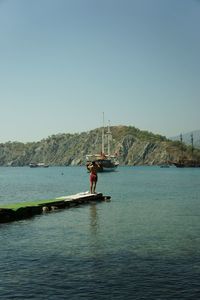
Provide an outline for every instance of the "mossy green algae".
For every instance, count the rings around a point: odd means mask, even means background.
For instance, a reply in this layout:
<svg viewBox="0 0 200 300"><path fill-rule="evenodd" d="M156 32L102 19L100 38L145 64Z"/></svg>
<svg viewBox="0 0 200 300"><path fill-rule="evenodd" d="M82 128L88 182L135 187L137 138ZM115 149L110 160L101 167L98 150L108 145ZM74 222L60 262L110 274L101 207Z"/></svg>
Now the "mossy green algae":
<svg viewBox="0 0 200 300"><path fill-rule="evenodd" d="M40 205L45 205L46 203L50 204L49 203L61 202L55 199L50 199L48 200L41 200L29 202L24 202L8 204L0 205L0 208L3 209L11 209L15 211L19 209L19 208L32 207Z"/></svg>

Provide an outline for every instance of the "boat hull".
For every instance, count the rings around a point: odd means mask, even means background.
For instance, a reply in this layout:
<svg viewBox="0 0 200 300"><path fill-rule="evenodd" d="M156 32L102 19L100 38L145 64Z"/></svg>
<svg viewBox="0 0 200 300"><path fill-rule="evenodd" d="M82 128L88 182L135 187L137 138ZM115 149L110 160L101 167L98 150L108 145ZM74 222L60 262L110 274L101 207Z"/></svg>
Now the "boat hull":
<svg viewBox="0 0 200 300"><path fill-rule="evenodd" d="M104 160L97 159L99 160L95 160L95 161L99 166L97 170L99 172L112 172L116 170L118 166L118 163L114 162L113 162L109 159L102 159ZM88 161L86 165L87 169L89 170L88 166L90 165L91 161Z"/></svg>
<svg viewBox="0 0 200 300"><path fill-rule="evenodd" d="M186 162L182 161L184 162L174 162L173 164L178 168L200 168L200 162L190 161L184 161Z"/></svg>
<svg viewBox="0 0 200 300"><path fill-rule="evenodd" d="M49 165L42 163L30 163L29 166L31 168L36 168L41 167L45 168L49 167Z"/></svg>

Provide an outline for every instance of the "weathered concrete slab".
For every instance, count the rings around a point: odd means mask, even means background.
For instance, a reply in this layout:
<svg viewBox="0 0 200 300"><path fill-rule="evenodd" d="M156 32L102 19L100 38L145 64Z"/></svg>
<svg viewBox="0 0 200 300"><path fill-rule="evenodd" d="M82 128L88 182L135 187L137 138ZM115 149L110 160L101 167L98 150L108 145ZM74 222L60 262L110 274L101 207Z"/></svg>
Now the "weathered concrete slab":
<svg viewBox="0 0 200 300"><path fill-rule="evenodd" d="M108 200L112 197L108 196L104 196L102 193L92 194L88 192L84 192L73 195L57 197L57 198L51 200L30 202L32 204L26 202L17 204L18 203L2 206L0 209L0 223L5 223L15 221L32 217L35 215L40 214L46 212L54 211L59 209L70 208L70 207L90 202L95 201L103 201Z"/></svg>

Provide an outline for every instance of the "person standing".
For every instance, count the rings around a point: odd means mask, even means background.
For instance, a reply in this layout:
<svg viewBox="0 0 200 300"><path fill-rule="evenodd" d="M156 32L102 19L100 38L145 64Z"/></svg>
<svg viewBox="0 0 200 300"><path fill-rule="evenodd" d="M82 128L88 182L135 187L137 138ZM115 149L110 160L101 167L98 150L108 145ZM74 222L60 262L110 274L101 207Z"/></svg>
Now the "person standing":
<svg viewBox="0 0 200 300"><path fill-rule="evenodd" d="M97 172L99 167L100 167L98 163L94 161L88 165L88 168L90 172L90 192L91 194L95 194L96 192L96 186L98 179L98 177Z"/></svg>

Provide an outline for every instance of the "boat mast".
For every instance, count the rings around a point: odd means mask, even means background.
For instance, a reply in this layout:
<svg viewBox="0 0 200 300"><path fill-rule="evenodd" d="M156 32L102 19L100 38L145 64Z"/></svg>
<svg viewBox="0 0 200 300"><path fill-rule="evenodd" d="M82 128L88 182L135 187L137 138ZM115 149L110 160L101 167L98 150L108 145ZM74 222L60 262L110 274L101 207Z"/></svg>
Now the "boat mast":
<svg viewBox="0 0 200 300"><path fill-rule="evenodd" d="M108 122L108 129L107 133L108 145L108 155L110 158L110 139L111 135L110 126L110 119Z"/></svg>
<svg viewBox="0 0 200 300"><path fill-rule="evenodd" d="M180 135L181 149L181 161L183 158L183 141L182 132Z"/></svg>
<svg viewBox="0 0 200 300"><path fill-rule="evenodd" d="M191 139L192 153L192 160L193 158L193 153L194 149L193 138L193 132L191 135Z"/></svg>
<svg viewBox="0 0 200 300"><path fill-rule="evenodd" d="M102 150L101 151L103 155L104 153L104 111L103 113L103 121L102 134Z"/></svg>

